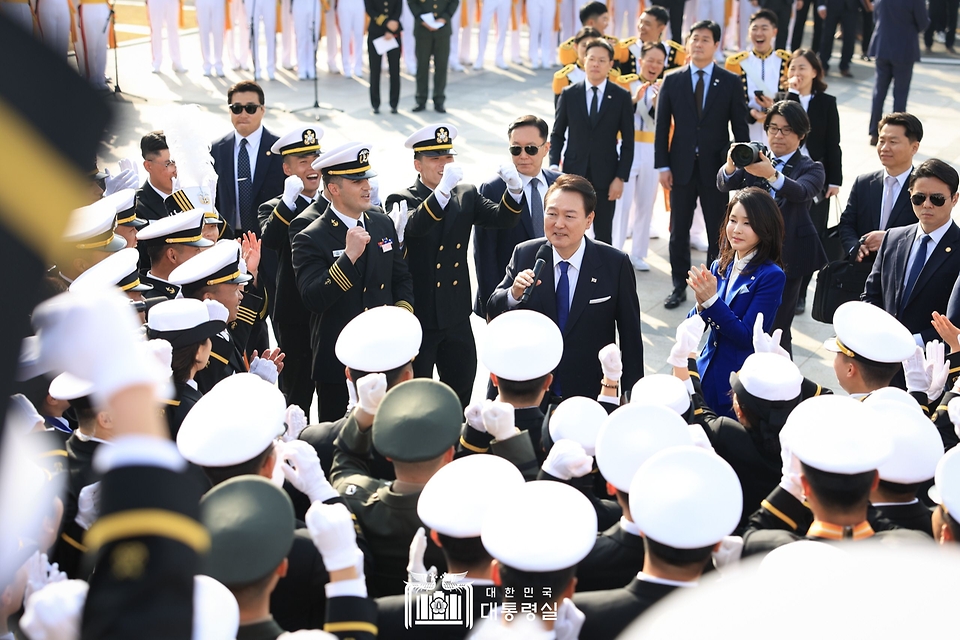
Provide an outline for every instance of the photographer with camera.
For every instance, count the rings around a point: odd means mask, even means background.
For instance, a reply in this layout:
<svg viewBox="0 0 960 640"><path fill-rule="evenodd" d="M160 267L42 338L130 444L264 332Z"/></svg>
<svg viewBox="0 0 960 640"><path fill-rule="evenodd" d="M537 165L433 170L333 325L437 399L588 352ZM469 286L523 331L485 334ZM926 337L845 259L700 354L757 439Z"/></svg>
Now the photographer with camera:
<svg viewBox="0 0 960 640"><path fill-rule="evenodd" d="M823 266L826 261L826 255L809 213L813 200L823 189L825 174L822 164L812 160L798 151L810 129L809 119L801 104L790 101L779 101L768 110L764 125L770 147L769 151L761 143L735 143L729 150L726 164L718 171L717 186L722 193L753 186L765 189L773 196L783 216L785 230L782 257L786 278L782 299L773 324L773 329L782 329L781 345L791 354L791 326L797 301L804 277Z"/></svg>

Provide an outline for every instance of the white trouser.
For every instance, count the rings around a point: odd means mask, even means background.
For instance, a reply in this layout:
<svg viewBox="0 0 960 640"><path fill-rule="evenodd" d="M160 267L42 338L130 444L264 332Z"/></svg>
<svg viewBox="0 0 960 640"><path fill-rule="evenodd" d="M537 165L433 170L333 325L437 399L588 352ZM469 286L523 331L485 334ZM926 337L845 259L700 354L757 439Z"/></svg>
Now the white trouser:
<svg viewBox="0 0 960 640"><path fill-rule="evenodd" d="M0 4L0 11L13 22L20 25L26 31L32 34L34 30L33 17L29 5L25 3L10 3L4 2Z"/></svg>
<svg viewBox="0 0 960 640"><path fill-rule="evenodd" d="M297 69L299 78L306 79L315 77L316 69L315 44L319 39L321 16L322 9L319 0L295 0L293 4L292 22L296 31Z"/></svg>
<svg viewBox="0 0 960 640"><path fill-rule="evenodd" d="M737 50L748 50L750 46L749 35L750 16L761 8L759 6L755 6L748 0L738 0L737 5L739 12L739 38ZM816 11L816 6L812 8Z"/></svg>
<svg viewBox="0 0 960 640"><path fill-rule="evenodd" d="M328 67L329 71L334 73L338 72L339 64L337 60L337 55L339 51L339 46L340 34L337 22L337 12L335 6L335 0L329 0L330 9L325 14L327 55Z"/></svg>
<svg viewBox="0 0 960 640"><path fill-rule="evenodd" d="M232 68L249 68L250 62L250 32L249 19L244 0L228 0L230 4L231 23L226 38L226 46Z"/></svg>
<svg viewBox="0 0 960 640"><path fill-rule="evenodd" d="M345 75L362 75L362 62L364 49L363 42L363 34L365 10L363 0L337 0L337 7L336 12L340 28L342 69ZM351 47L353 52L351 64Z"/></svg>
<svg viewBox="0 0 960 640"><path fill-rule="evenodd" d="M68 0L38 0L36 9L44 43L52 49L59 57L66 59L70 40L70 26L71 20Z"/></svg>
<svg viewBox="0 0 960 640"><path fill-rule="evenodd" d="M579 6L576 0L560 0L558 9L560 13L560 42L564 42L571 38L576 34L580 27L579 16Z"/></svg>
<svg viewBox="0 0 960 640"><path fill-rule="evenodd" d="M291 11L291 0L281 0L281 59L281 65L286 69L292 68L293 53L295 48L294 29Z"/></svg>
<svg viewBox="0 0 960 640"><path fill-rule="evenodd" d="M475 19L477 4L477 0L461 0L458 5L458 9L452 25L455 34L451 37L451 62L455 59L462 64L469 64L472 59L471 55L472 47L472 31L475 24ZM455 35L459 30L459 44L457 40L457 35ZM461 23L466 25L461 27Z"/></svg>
<svg viewBox="0 0 960 640"><path fill-rule="evenodd" d="M497 20L497 32L498 36L495 54L496 63L501 66L504 62L504 51L510 18L511 0L483 0L482 5L481 23L479 31L478 54L476 59L475 66L483 66L485 51L491 23L495 13Z"/></svg>
<svg viewBox="0 0 960 640"><path fill-rule="evenodd" d="M108 39L108 27L110 16L110 10L109 5L105 4L82 4L79 9L78 27L80 31L82 47L78 48L78 55L81 48L83 54L78 56L78 61L80 72L92 85L98 88L107 88L105 75Z"/></svg>
<svg viewBox="0 0 960 640"><path fill-rule="evenodd" d="M511 59L512 62L520 63L521 59L520 46L520 31L523 19L524 4L524 0L515 0L511 8L511 17L515 19L507 23L510 29Z"/></svg>
<svg viewBox="0 0 960 640"><path fill-rule="evenodd" d="M640 0L616 0L615 5L615 10L610 13L609 33L618 38L628 38L636 35L636 24L639 17Z"/></svg>
<svg viewBox="0 0 960 640"><path fill-rule="evenodd" d="M224 0L195 0L196 10L196 16L200 38L200 45L203 62L203 70L206 75L214 71L219 75L222 74L223 64L224 27L226 6Z"/></svg>
<svg viewBox="0 0 960 640"><path fill-rule="evenodd" d="M181 67L178 30L179 26L179 2L175 0L148 0L147 5L150 26L152 50L152 62L155 70L159 69L162 63L163 28L166 27L166 35L172 64L175 69Z"/></svg>
<svg viewBox="0 0 960 640"><path fill-rule="evenodd" d="M617 202L615 211L612 234L613 246L622 250L628 229L632 223L632 241L631 256L638 259L645 259L648 251L651 222L659 184L659 174L654 167L654 143L635 142L635 156L629 179L624 185L622 196Z"/></svg>
<svg viewBox="0 0 960 640"><path fill-rule="evenodd" d="M257 48L253 51L256 66L254 73L257 78L274 78L276 66L276 9L275 0L247 0L249 13L253 21L253 34L252 45ZM266 65L259 53L259 43L261 31L261 21L266 44Z"/></svg>
<svg viewBox="0 0 960 640"><path fill-rule="evenodd" d="M415 20L407 2L402 2L400 22L403 29L401 49L402 56L405 68L408 74L415 75L417 68L417 61L415 51L415 39L414 32Z"/></svg>
<svg viewBox="0 0 960 640"><path fill-rule="evenodd" d="M555 0L527 0L527 16L529 28L529 49L528 53L531 64L535 67L543 66L551 67L556 57L557 45L557 34L554 30L554 24L556 12L556 5Z"/></svg>
<svg viewBox="0 0 960 640"><path fill-rule="evenodd" d="M681 28L683 34L672 34L670 38L676 42L685 42L685 35L689 33L691 25L700 19L698 13L699 9L698 4L698 0L686 0L684 6L684 15Z"/></svg>
<svg viewBox="0 0 960 640"><path fill-rule="evenodd" d="M469 30L461 28L461 21L462 17L463 3L459 2L456 10L449 21L451 28L450 49L448 59L448 68L453 69L460 63L459 50L459 40L462 31Z"/></svg>

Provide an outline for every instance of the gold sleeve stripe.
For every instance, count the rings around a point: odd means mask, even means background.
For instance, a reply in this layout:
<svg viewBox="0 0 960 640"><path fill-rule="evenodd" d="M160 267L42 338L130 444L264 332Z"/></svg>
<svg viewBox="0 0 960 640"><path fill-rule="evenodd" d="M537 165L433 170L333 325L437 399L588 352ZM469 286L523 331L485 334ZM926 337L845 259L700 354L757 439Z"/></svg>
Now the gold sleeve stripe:
<svg viewBox="0 0 960 640"><path fill-rule="evenodd" d="M694 411L694 415L700 415L704 412L702 408L696 408Z"/></svg>
<svg viewBox="0 0 960 640"><path fill-rule="evenodd" d="M352 631L357 632L366 632L374 635L378 635L378 627L372 623L361 621L343 621L339 622L332 622L324 624L323 630L329 633L348 632Z"/></svg>
<svg viewBox="0 0 960 640"><path fill-rule="evenodd" d="M136 509L112 514L99 518L88 531L84 540L89 549L95 551L104 545L117 540L143 536L158 536L176 540L200 553L204 553L210 548L210 538L208 532L199 522L182 514L160 509Z"/></svg>
<svg viewBox="0 0 960 640"><path fill-rule="evenodd" d="M287 226L289 226L290 222L283 218L279 213L278 208L273 209L273 215L283 223Z"/></svg>
<svg viewBox="0 0 960 640"><path fill-rule="evenodd" d="M61 533L61 539L68 544L73 547L85 553L87 552L87 547L81 543L77 541L65 533Z"/></svg>
<svg viewBox="0 0 960 640"><path fill-rule="evenodd" d="M516 209L513 208L508 200L508 193L505 189L505 191L502 198L502 202L504 206L514 214L520 214L522 211L521 206Z"/></svg>
<svg viewBox="0 0 960 640"><path fill-rule="evenodd" d="M228 359L220 355L215 352L211 351L210 356L214 358L224 364L229 364L229 363Z"/></svg>
<svg viewBox="0 0 960 640"><path fill-rule="evenodd" d="M395 306L402 308L414 314L414 310L412 306L408 302L401 300L396 303Z"/></svg>
<svg viewBox="0 0 960 640"><path fill-rule="evenodd" d="M817 389L813 397L820 396L822 392L822 386L818 384L817 385Z"/></svg>
<svg viewBox="0 0 960 640"><path fill-rule="evenodd" d="M68 457L68 452L62 449L53 450L49 451L43 453L38 456L39 458L58 457Z"/></svg>
<svg viewBox="0 0 960 640"><path fill-rule="evenodd" d="M349 279L343 272L339 265L335 263L330 269L329 272L331 276L344 291L345 291L352 287L352 283Z"/></svg>
<svg viewBox="0 0 960 640"><path fill-rule="evenodd" d="M697 371L688 371L689 375L698 379L699 381L700 377L699 372Z"/></svg>
<svg viewBox="0 0 960 640"><path fill-rule="evenodd" d="M490 450L487 448L482 448L474 446L469 443L461 436L460 441L460 445L464 448L468 450L472 451L476 453L486 453Z"/></svg>
<svg viewBox="0 0 960 640"><path fill-rule="evenodd" d="M797 523L781 511L775 507L767 500L763 500L760 507L762 507L787 524L795 531L797 528Z"/></svg>
<svg viewBox="0 0 960 640"><path fill-rule="evenodd" d="M429 206L429 196L423 203L424 208L427 212L434 220L439 221L442 219L438 217L432 212L432 211Z"/></svg>

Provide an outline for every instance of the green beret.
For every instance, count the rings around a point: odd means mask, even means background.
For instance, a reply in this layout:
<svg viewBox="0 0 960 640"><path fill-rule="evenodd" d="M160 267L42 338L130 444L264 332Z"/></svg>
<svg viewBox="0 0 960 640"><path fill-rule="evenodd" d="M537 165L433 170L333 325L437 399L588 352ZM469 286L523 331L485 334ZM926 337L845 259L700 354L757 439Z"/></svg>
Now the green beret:
<svg viewBox="0 0 960 640"><path fill-rule="evenodd" d="M462 422L462 408L458 397L448 385L429 379L421 378L402 383L387 392L378 408L372 427L373 445L384 457L401 462L419 462L439 457L459 441Z"/></svg>
<svg viewBox="0 0 960 640"><path fill-rule="evenodd" d="M203 562L203 573L230 587L249 584L264 578L276 569L288 554L293 544L295 523L292 502L284 491L260 476L245 475L231 479L211 489L201 500L201 520L210 533L211 547Z"/></svg>

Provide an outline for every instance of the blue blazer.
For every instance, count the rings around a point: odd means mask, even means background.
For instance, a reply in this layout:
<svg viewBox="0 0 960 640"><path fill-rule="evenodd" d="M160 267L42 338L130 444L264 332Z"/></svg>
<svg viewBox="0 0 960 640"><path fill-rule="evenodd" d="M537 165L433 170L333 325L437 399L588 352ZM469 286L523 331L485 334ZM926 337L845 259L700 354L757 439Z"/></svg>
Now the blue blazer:
<svg viewBox="0 0 960 640"><path fill-rule="evenodd" d="M870 42L868 55L884 60L888 60L894 64L911 65L920 60L920 52L918 35L926 30L930 21L924 0L876 0L874 7L875 28Z"/></svg>
<svg viewBox="0 0 960 640"><path fill-rule="evenodd" d="M767 261L748 274L741 273L732 284L725 278L719 281L719 298L711 306L699 313L709 329L707 342L697 361L705 403L722 415L732 416L732 401L728 394L730 390L729 377L731 372L739 370L748 356L753 353L753 329L758 312L764 315L763 331L770 332L774 322L774 317L780 304L786 277L784 272L777 264ZM715 261L711 267L711 272L716 276L719 268L719 261ZM725 300L727 292L731 287L734 293L728 304ZM727 270L727 276L732 270L732 263ZM689 315L696 313L695 307Z"/></svg>

